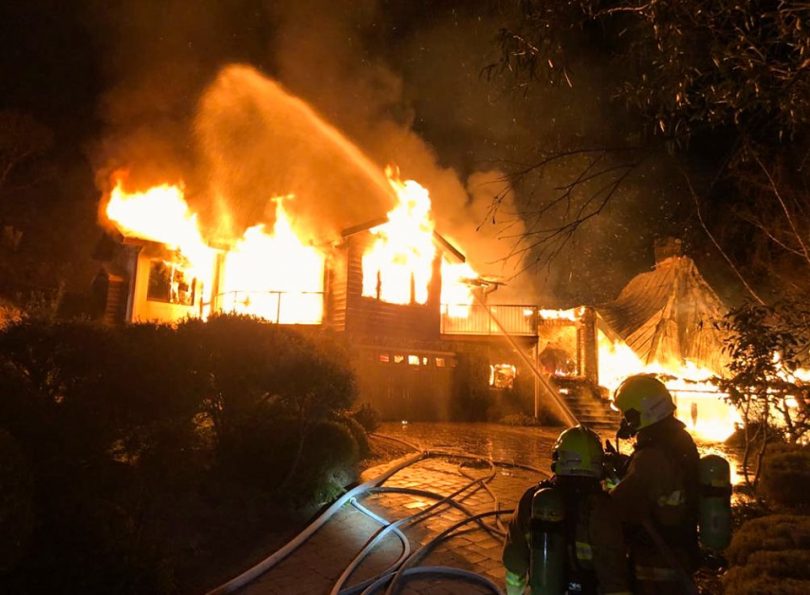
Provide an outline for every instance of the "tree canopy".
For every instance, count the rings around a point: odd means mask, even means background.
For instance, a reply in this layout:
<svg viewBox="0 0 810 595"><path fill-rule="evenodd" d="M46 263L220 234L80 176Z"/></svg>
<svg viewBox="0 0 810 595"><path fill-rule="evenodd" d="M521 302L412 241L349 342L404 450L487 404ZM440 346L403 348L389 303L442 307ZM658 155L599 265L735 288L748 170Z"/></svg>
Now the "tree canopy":
<svg viewBox="0 0 810 595"><path fill-rule="evenodd" d="M653 151L667 156L685 193L692 196L697 217L710 243L721 252L753 298L761 302L761 287L801 294L808 289L796 271L810 272L808 190L810 99L810 6L806 2L754 0L746 3L724 0L708 3L697 0L670 2L627 0L521 0L519 17L500 33L501 60L490 68L509 75L519 90L538 85L576 86L583 75L583 65L608 71L610 100L624 107L637 129L626 137L640 140L611 146L560 146L540 157L531 167L546 167L574 155L579 160L570 184L553 196L537 197L534 209L543 212L562 202L566 208L559 224L544 230L530 228L528 238L533 245L564 241L617 195L616 184L624 183Z"/></svg>

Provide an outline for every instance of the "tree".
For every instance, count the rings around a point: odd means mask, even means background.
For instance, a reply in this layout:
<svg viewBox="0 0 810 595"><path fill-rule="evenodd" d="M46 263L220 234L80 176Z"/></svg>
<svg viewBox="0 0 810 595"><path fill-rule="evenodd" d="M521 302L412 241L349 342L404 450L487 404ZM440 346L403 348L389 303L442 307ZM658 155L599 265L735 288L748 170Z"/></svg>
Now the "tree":
<svg viewBox="0 0 810 595"><path fill-rule="evenodd" d="M0 114L0 193L10 184L13 174L17 173L27 162L36 157L41 155L51 147L53 139L50 130L41 124L30 115L12 110L2 110Z"/></svg>
<svg viewBox="0 0 810 595"><path fill-rule="evenodd" d="M744 442L742 469L746 482L751 486L756 486L760 475L761 465L768 443L777 435L782 435L792 444L799 443L810 430L810 386L796 376L810 343L810 312L794 304L782 304L772 307L755 304L745 304L729 313L719 326L729 334L725 346L730 359L728 377L717 379L718 386L727 394L727 398L741 414L743 422ZM758 446L756 470L752 481L749 475L751 450Z"/></svg>
<svg viewBox="0 0 810 595"><path fill-rule="evenodd" d="M540 216L527 232L523 246L533 250L566 239L599 213L651 153L668 154L692 194L701 226L757 300L763 301L740 271L753 263L764 276L771 276L770 260L798 257L807 262L804 229L808 221L805 205L808 185L810 98L810 6L806 2L753 0L742 4L734 0L661 2L656 0L522 0L518 19L500 33L501 59L489 71L509 74L519 90L538 84L565 86L578 85L577 68L598 68L608 72L613 84L604 93L625 107L636 123L640 144L559 147L511 173L513 180L564 161L572 163L570 181L555 194L536 198L532 211L544 215L561 203L565 208L561 220L550 225ZM758 213L775 212L777 219L761 220ZM737 237L756 238L738 247Z"/></svg>

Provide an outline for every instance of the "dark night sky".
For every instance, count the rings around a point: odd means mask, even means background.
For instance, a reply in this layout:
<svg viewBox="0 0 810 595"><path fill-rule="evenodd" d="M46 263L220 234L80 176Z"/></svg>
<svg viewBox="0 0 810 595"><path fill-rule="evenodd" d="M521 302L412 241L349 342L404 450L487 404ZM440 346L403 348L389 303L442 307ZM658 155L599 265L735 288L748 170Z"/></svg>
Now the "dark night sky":
<svg viewBox="0 0 810 595"><path fill-rule="evenodd" d="M237 0L230 2L88 0L71 2L39 1L4 3L0 12L0 107L29 111L53 130L61 180L40 203L31 203L47 219L65 211L81 212L74 224L87 226L101 193L92 183L97 170L112 162L127 162L127 142L147 135L181 163L189 149L188 134L178 133L188 127L199 93L225 63L250 63L307 99L378 161L401 157L396 148L378 138L389 123L420 138L416 152L431 152L437 173L453 167L462 181L476 170L527 158L539 148L600 137L622 138L631 127L622 111L605 99L610 75L597 54L583 47L573 89L540 89L528 98L508 92L502 82L483 78L481 69L499 57L494 35L509 17L489 2L364 0L355 2ZM652 239L670 233L695 237L690 211L684 206L666 164L653 160L606 212L550 267L524 273L541 295L559 302L609 300L633 274L651 266ZM694 255L716 283L725 286L729 280L713 255L701 249ZM84 245L69 257L82 262L88 246ZM522 188L517 199L527 201L531 188ZM60 209L38 208L45 204L58 204ZM537 181L541 189L551 182Z"/></svg>

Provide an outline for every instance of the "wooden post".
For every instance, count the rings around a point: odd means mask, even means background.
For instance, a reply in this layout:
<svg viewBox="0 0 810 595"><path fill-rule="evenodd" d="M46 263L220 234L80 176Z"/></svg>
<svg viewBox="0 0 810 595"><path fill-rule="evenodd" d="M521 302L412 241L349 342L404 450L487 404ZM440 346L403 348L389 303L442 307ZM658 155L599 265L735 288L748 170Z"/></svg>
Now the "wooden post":
<svg viewBox="0 0 810 595"><path fill-rule="evenodd" d="M534 419L539 419L540 407L541 389L539 376L535 373L534 378L533 408ZM539 345L540 342L539 337L532 349L532 356L536 366L539 370L539 352L540 354Z"/></svg>
<svg viewBox="0 0 810 595"><path fill-rule="evenodd" d="M578 330L578 336L581 332L581 341L577 340L581 345L581 351L580 355L582 359L581 368L581 374L588 380L597 385L599 381L598 372L598 341L595 309L591 307L585 307L584 312L580 321L580 326Z"/></svg>

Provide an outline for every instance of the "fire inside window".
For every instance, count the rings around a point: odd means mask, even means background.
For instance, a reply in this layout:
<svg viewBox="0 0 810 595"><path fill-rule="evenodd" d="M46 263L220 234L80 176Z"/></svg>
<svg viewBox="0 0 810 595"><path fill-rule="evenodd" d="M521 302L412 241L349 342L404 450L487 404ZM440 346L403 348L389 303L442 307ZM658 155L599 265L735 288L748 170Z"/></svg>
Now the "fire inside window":
<svg viewBox="0 0 810 595"><path fill-rule="evenodd" d="M158 301L187 306L194 305L197 281L180 265L157 259L151 261L148 281L147 300Z"/></svg>
<svg viewBox="0 0 810 595"><path fill-rule="evenodd" d="M419 356L415 355L409 355L408 358L408 364L413 366L417 366L420 365L420 360Z"/></svg>
<svg viewBox="0 0 810 595"><path fill-rule="evenodd" d="M512 389L514 385L514 381L516 376L516 366L509 364L495 364L490 366L490 370L489 385L494 388L501 389Z"/></svg>

